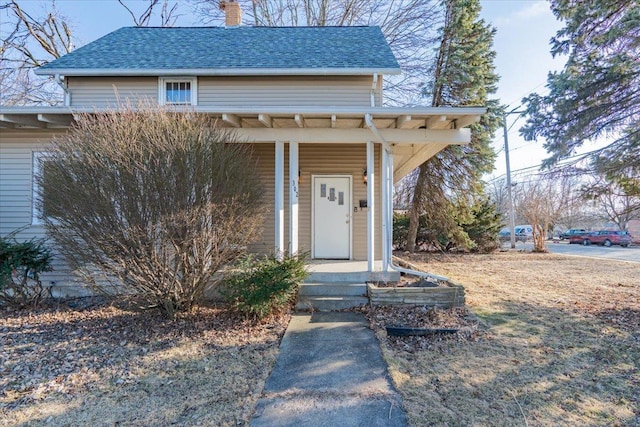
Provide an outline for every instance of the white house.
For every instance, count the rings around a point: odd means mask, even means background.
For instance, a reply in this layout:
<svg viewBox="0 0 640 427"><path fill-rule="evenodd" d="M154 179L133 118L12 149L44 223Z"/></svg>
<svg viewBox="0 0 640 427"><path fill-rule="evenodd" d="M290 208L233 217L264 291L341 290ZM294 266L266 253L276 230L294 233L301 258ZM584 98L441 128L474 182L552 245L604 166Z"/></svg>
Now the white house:
<svg viewBox="0 0 640 427"><path fill-rule="evenodd" d="M0 235L25 227L20 236L27 238L44 234L33 200L35 160L53 136L67 131L77 112L91 112L117 107L119 100L147 98L161 104L180 104L219 119L223 126L235 128L238 136L254 145L272 209L257 249L309 250L313 259L367 260L368 271L391 269L391 223L393 184L448 145L470 143L470 130L466 127L479 119L485 108L435 108L431 107L389 108L383 106L383 80L402 71L378 27L250 27L240 25L235 1L226 3L227 27L187 28L122 28L38 69L36 74L54 76L65 90L63 107L0 107ZM62 285L70 279L62 266L44 279Z"/></svg>

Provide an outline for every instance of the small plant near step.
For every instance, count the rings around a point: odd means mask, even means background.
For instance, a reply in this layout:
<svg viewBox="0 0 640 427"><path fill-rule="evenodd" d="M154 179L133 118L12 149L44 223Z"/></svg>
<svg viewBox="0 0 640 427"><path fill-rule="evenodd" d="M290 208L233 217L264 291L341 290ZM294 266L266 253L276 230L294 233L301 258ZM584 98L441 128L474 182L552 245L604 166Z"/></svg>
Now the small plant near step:
<svg viewBox="0 0 640 427"><path fill-rule="evenodd" d="M30 307L36 307L46 295L42 284L39 277L40 273L52 270L51 265L52 256L43 239L34 238L28 241L20 242L15 239L15 234L13 233L5 237L0 237L0 305L6 305L19 308Z"/></svg>
<svg viewBox="0 0 640 427"><path fill-rule="evenodd" d="M299 285L308 275L305 266L306 254L298 255L284 254L280 259L274 254L262 258L246 257L238 265L235 271L225 276L223 295L233 308L251 318L261 319L284 312L295 302Z"/></svg>

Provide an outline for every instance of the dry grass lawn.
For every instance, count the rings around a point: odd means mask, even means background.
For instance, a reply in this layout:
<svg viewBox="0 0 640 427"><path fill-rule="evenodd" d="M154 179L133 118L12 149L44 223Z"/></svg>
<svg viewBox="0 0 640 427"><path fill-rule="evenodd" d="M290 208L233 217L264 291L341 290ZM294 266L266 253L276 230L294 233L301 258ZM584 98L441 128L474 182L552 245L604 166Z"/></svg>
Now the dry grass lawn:
<svg viewBox="0 0 640 427"><path fill-rule="evenodd" d="M365 309L377 332L412 426L640 426L640 264L543 254L505 252L488 255L415 255L407 259L426 271L445 276L465 286L468 312L463 309L439 311L393 308ZM53 307L29 312L0 309L0 426L150 426L179 425L238 426L247 425L277 355L279 342L288 322L288 316L263 325L250 325L213 306L170 322L151 312L138 313L106 304L84 308ZM385 337L384 323L462 328L459 335L421 338Z"/></svg>
<svg viewBox="0 0 640 427"><path fill-rule="evenodd" d="M467 306L480 320L479 333L463 338L431 338L418 349L403 338L385 337L382 330L378 330L393 379L402 396L411 426L640 426L640 264L544 254L504 252L487 255L418 255L405 258L424 270L446 276L466 287Z"/></svg>
<svg viewBox="0 0 640 427"><path fill-rule="evenodd" d="M0 426L160 426L175 425L238 426L247 425L277 355L279 342L289 320L289 316L258 326L239 321L220 309L204 308L171 322L152 312L133 312L111 306L95 306L88 309L50 308L29 312L0 310Z"/></svg>

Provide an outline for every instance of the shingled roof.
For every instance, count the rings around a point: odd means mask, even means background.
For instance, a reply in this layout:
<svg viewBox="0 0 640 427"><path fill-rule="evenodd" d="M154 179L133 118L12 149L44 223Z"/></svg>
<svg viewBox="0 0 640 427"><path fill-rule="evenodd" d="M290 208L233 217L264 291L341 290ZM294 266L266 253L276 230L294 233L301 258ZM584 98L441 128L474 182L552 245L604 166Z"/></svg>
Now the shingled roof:
<svg viewBox="0 0 640 427"><path fill-rule="evenodd" d="M383 74L395 74L400 72L400 68L379 27L241 27L218 27L163 28L143 27L127 27L119 29L54 61L39 68L35 73L46 75L59 74L68 76L99 75L242 75L265 74L369 74L376 72Z"/></svg>

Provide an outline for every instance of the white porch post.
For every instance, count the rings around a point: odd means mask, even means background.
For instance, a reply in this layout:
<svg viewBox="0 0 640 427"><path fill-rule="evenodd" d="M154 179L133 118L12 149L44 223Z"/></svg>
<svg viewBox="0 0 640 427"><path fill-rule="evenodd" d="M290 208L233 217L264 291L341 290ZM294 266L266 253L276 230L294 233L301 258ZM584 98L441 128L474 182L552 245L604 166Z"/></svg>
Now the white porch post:
<svg viewBox="0 0 640 427"><path fill-rule="evenodd" d="M281 257L285 250L284 241L284 143L280 141L275 141L275 210L275 250L278 257Z"/></svg>
<svg viewBox="0 0 640 427"><path fill-rule="evenodd" d="M375 199L375 183L374 144L372 141L368 141L366 146L367 166L367 239L367 253L368 271L370 272L374 271L375 261Z"/></svg>
<svg viewBox="0 0 640 427"><path fill-rule="evenodd" d="M395 188L393 179L394 175L394 153L392 152L387 154L387 174L388 172L387 181L387 192L389 199L389 204L387 212L388 232L387 230L388 248L388 254L387 265L388 267L393 265L392 255L393 235L393 217L394 195Z"/></svg>
<svg viewBox="0 0 640 427"><path fill-rule="evenodd" d="M299 146L297 142L289 142L289 223L290 253L295 255L298 251L298 209L299 187Z"/></svg>
<svg viewBox="0 0 640 427"><path fill-rule="evenodd" d="M388 154L385 148L381 146L381 182L380 186L381 192L381 218L382 240L382 271L388 271L388 267L391 250L388 237L389 218L388 211L390 209L389 205L391 198L391 194L388 187L389 186L388 179L389 174L388 167Z"/></svg>

